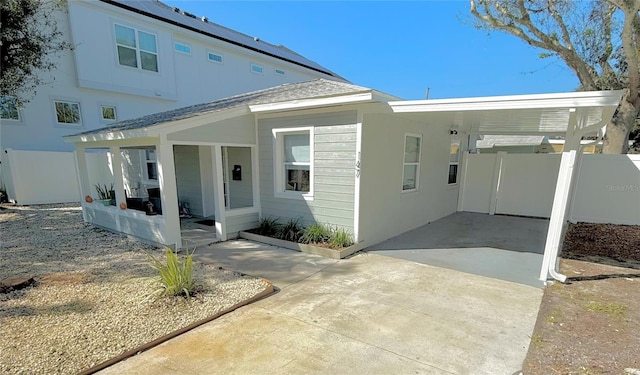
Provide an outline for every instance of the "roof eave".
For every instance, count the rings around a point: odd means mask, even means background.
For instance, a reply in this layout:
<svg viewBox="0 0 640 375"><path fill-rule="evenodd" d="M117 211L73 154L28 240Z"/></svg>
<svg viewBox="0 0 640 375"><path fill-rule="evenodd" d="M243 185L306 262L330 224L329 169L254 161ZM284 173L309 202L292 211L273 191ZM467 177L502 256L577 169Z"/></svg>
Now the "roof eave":
<svg viewBox="0 0 640 375"><path fill-rule="evenodd" d="M388 102L394 112L401 113L436 112L474 111L493 110L524 109L597 107L617 107L622 97L623 90L615 90L611 91L598 91L552 94L543 94L508 96L482 97L472 98L402 101Z"/></svg>
<svg viewBox="0 0 640 375"><path fill-rule="evenodd" d="M372 91L367 91L365 92L353 93L345 95L332 96L328 97L316 98L288 101L284 102L249 105L250 112L257 114L268 113L291 110L305 109L341 105L363 103L376 101Z"/></svg>

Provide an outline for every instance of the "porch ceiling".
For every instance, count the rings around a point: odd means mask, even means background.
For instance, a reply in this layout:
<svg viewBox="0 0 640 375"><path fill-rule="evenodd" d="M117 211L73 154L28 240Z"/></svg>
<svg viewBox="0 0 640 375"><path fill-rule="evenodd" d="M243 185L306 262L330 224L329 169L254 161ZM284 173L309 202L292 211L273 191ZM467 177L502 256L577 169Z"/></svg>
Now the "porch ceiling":
<svg viewBox="0 0 640 375"><path fill-rule="evenodd" d="M567 131L594 132L609 122L621 99L622 91L600 91L596 92L581 92L558 94L550 94L435 100L405 101L389 102L393 112L431 123L435 122L448 124L452 128L468 133L487 134L564 135Z"/></svg>

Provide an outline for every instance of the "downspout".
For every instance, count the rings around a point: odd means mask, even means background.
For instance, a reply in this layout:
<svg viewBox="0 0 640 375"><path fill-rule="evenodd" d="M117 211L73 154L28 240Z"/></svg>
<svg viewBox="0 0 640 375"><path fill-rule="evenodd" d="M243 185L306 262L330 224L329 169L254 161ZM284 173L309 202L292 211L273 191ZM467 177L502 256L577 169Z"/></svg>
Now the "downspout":
<svg viewBox="0 0 640 375"><path fill-rule="evenodd" d="M570 163L568 168L570 172L569 186L567 200L570 198L573 202L573 196L576 188L577 178L577 174L582 157L584 149L580 141L585 134L589 132L586 130L598 125L602 129L603 125L606 122L602 119L595 124L591 125L574 132L574 139L578 137L578 149L575 156L570 157ZM561 232L558 236L558 244L552 247L547 271L552 278L563 283L567 280L567 276L560 273L558 269L558 254L562 245L563 236ZM574 206L567 201L565 203L565 211L562 217L562 224L559 229L562 233L566 220L567 212ZM602 130L599 130L596 144L603 136Z"/></svg>

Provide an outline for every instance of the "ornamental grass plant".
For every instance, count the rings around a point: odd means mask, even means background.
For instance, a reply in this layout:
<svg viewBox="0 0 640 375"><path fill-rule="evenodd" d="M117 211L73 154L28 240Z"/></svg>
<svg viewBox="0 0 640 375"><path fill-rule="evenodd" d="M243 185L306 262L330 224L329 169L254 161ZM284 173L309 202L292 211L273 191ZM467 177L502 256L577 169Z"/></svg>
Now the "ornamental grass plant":
<svg viewBox="0 0 640 375"><path fill-rule="evenodd" d="M195 287L193 276L193 255L195 249L190 253L187 249L185 257L180 257L170 248L166 248L164 252L164 258L159 258L149 253L150 263L151 267L158 272L157 278L161 286L151 294L159 298L169 296L183 296L189 299L193 295Z"/></svg>

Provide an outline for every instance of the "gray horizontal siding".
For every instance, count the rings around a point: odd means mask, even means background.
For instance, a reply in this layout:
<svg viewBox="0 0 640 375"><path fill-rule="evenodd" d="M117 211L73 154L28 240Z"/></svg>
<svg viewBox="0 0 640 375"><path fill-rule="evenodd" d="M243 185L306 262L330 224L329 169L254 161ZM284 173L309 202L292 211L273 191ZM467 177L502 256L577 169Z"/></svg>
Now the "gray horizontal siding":
<svg viewBox="0 0 640 375"><path fill-rule="evenodd" d="M280 218L282 222L291 219L300 219L302 224L307 225L317 222L339 226L353 232L356 141L356 111L323 114L259 120L258 127L261 203L263 217ZM280 198L274 197L273 148L274 142L272 132L273 128L302 127L314 126L314 201Z"/></svg>
<svg viewBox="0 0 640 375"><path fill-rule="evenodd" d="M226 217L226 228L227 236L232 237L236 237L238 232L254 228L256 228L258 224L258 213L250 213L246 214Z"/></svg>

